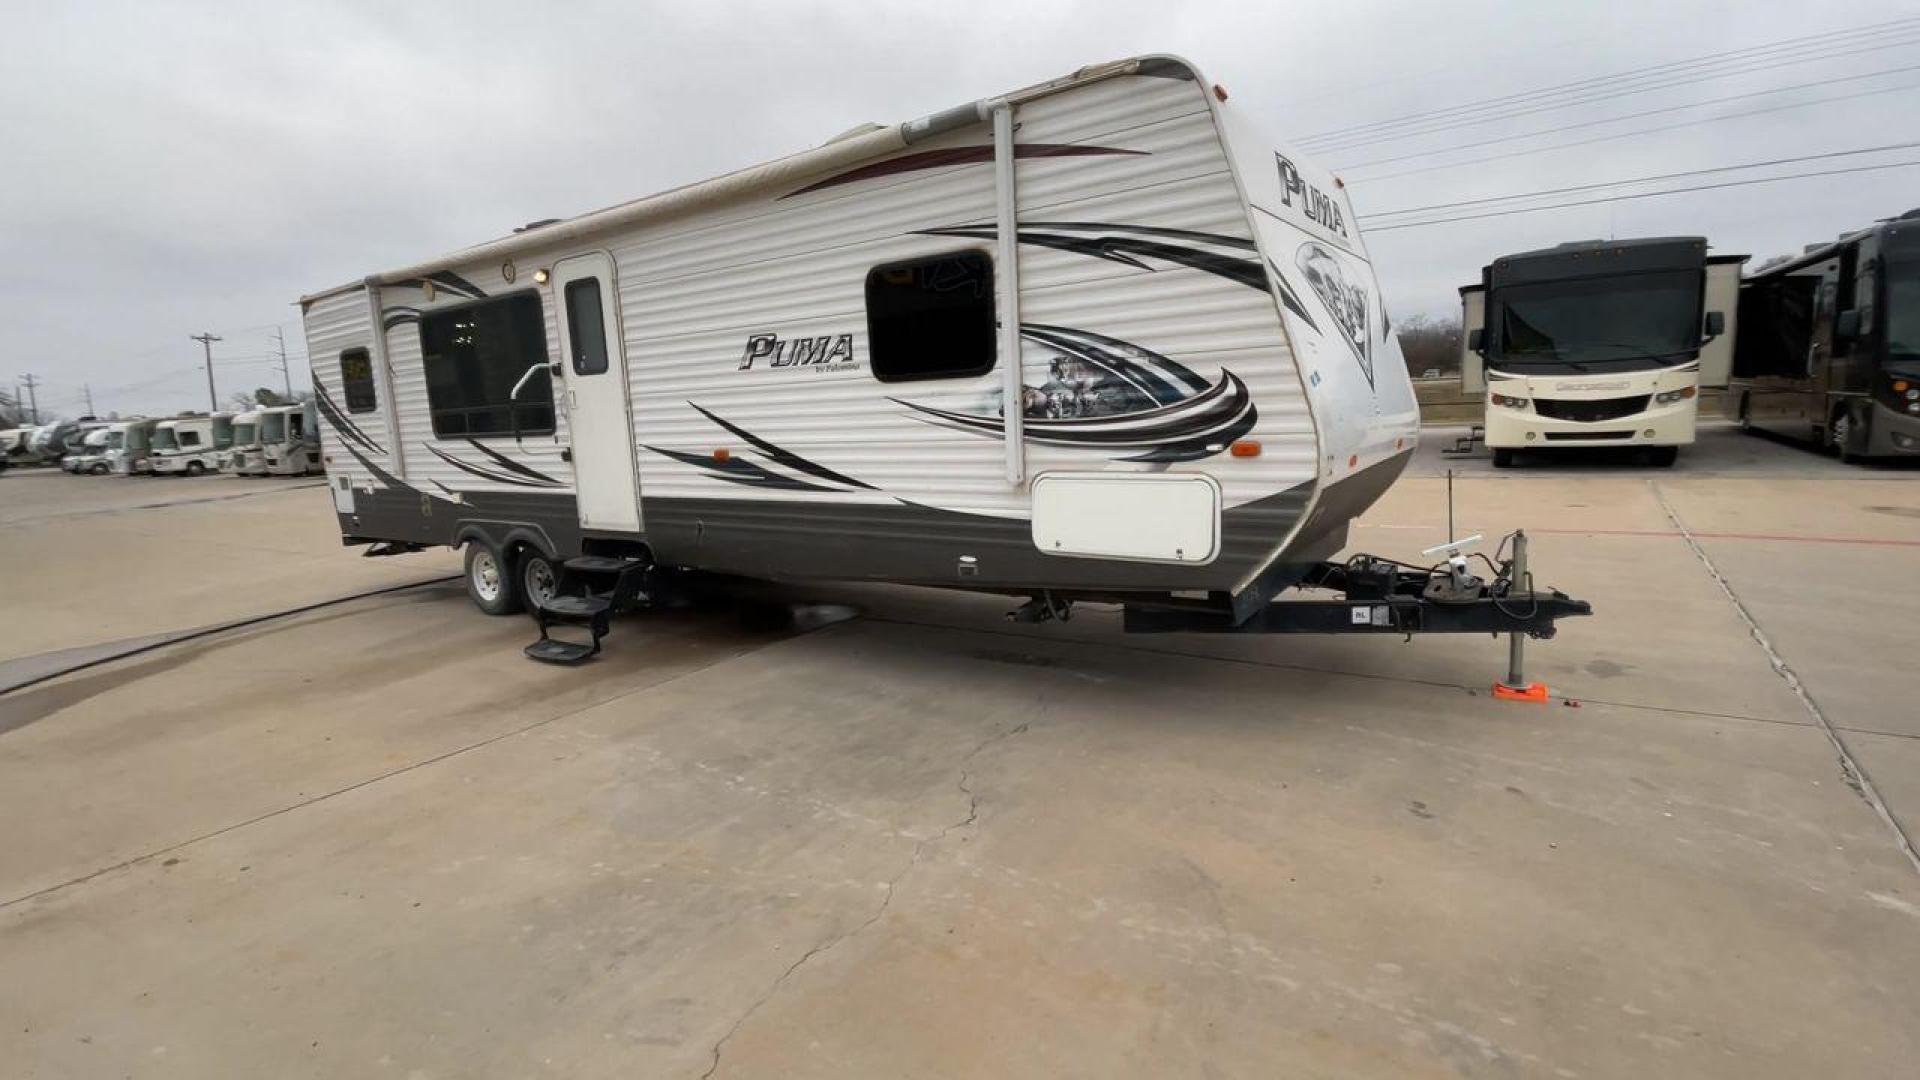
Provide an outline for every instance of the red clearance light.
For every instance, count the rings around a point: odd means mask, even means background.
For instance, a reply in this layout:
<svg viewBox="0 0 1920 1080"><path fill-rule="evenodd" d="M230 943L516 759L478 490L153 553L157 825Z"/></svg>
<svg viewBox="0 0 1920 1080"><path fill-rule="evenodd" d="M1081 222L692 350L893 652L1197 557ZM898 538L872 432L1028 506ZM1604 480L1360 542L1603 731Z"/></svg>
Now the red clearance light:
<svg viewBox="0 0 1920 1080"><path fill-rule="evenodd" d="M713 450L712 455L713 459L718 462L725 462L729 460L731 455L729 449L724 447Z"/></svg>
<svg viewBox="0 0 1920 1080"><path fill-rule="evenodd" d="M1230 447L1230 453L1232 457L1248 458L1258 456L1262 453L1262 446L1260 442L1255 440L1239 440L1232 443Z"/></svg>
<svg viewBox="0 0 1920 1080"><path fill-rule="evenodd" d="M1223 85L1215 84L1212 89L1214 94L1219 101L1224 102L1228 100L1228 94Z"/></svg>

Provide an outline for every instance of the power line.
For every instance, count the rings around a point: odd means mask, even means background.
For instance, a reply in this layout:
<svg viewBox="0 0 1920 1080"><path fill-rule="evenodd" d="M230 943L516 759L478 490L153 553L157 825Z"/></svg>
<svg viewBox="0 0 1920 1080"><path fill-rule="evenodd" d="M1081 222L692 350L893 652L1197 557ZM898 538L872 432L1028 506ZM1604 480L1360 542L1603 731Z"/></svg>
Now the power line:
<svg viewBox="0 0 1920 1080"><path fill-rule="evenodd" d="M1655 192L1635 193L1533 207L1514 208L1478 214L1464 215L1374 227L1366 230L1371 234L1454 222L1487 219L1528 213L1658 197L1710 190L1716 190L1801 179L1851 174L1920 165L1920 159L1900 162L1803 173L1678 188Z"/></svg>
<svg viewBox="0 0 1920 1080"><path fill-rule="evenodd" d="M1782 158L1749 163L1691 170L1527 192L1376 212L1358 215L1359 220L1367 221L1383 217L1396 216L1469 206L1512 201L1619 186L1811 161L1853 156L1920 147L1920 140L1874 147Z"/></svg>
<svg viewBox="0 0 1920 1080"><path fill-rule="evenodd" d="M1589 95L1557 102L1549 102L1458 118L1413 129L1370 137L1349 137L1315 145L1309 149L1319 154L1355 149L1359 147L1487 124L1542 112L1554 111L1737 75L1897 48L1909 48L1920 41L1920 35L1910 35L1899 39L1863 47L1852 47L1822 54L1789 59L1722 72L1685 76L1633 88Z"/></svg>
<svg viewBox="0 0 1920 1080"><path fill-rule="evenodd" d="M1347 183L1374 182L1556 150L1573 148L1706 124L1733 120L1821 104L1838 102L1920 88L1920 83L1882 88L1747 111L1606 135L1585 139L1473 158L1353 180Z"/></svg>
<svg viewBox="0 0 1920 1080"><path fill-rule="evenodd" d="M1559 126L1526 133L1491 139L1476 140L1473 145L1479 147L1505 143L1586 128L1774 94L1881 77L1887 75L1920 71L1920 64L1857 75L1846 76L1728 96ZM1409 153L1334 166L1336 171L1391 163L1430 156L1460 148L1456 146Z"/></svg>
<svg viewBox="0 0 1920 1080"><path fill-rule="evenodd" d="M1886 22L1844 30L1831 31L1644 67L1552 86L1507 94L1394 118L1335 129L1296 138L1294 142L1304 148L1310 144L1336 140L1340 136L1405 125L1518 101L1536 101L1548 96L1585 92L1605 84L1627 80L1677 68L1708 66L1738 57L1753 58L1753 54L1763 54L1797 46L1820 47L1833 44L1835 40L1899 28L1905 29L1920 21L1920 17L1904 17Z"/></svg>

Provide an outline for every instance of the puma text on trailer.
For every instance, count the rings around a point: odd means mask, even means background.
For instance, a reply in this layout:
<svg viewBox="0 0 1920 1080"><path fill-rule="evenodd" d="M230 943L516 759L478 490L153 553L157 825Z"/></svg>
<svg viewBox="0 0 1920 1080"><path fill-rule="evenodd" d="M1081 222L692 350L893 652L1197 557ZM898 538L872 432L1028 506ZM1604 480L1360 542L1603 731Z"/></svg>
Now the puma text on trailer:
<svg viewBox="0 0 1920 1080"><path fill-rule="evenodd" d="M1152 56L1089 68L1055 81L893 126L867 126L797 155L576 218L536 224L491 242L302 300L331 488L345 541L382 553L425 545L469 545L469 588L488 611L534 604L543 622L593 620L596 651L609 596L645 597L639 577L677 568L774 579L864 579L1033 595L1049 607L1080 598L1185 609L1239 625L1345 544L1346 526L1400 474L1417 440L1418 408L1341 182L1259 135L1182 60ZM596 596L553 598L567 577L619 579Z"/></svg>

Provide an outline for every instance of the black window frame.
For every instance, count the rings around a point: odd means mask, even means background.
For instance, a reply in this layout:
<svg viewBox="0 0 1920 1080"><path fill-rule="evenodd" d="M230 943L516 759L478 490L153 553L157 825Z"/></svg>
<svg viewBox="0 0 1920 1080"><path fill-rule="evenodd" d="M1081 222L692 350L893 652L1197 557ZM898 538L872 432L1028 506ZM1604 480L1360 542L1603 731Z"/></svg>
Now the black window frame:
<svg viewBox="0 0 1920 1080"><path fill-rule="evenodd" d="M365 414L378 410L378 387L374 375L370 350L362 346L356 346L341 351L338 359L344 404L349 414ZM362 379L349 377L346 367L349 357L356 355L366 363L366 376Z"/></svg>
<svg viewBox="0 0 1920 1080"><path fill-rule="evenodd" d="M429 418L435 439L497 439L552 435L556 433L558 408L551 375L551 350L541 289L529 288L423 311L417 327L418 343L428 405ZM538 380L545 399L487 401L480 404L442 405L434 400L435 380L428 366L427 337L430 321L437 322L478 308L530 301L533 305L539 350L537 357L529 355L514 374L515 382L531 367L538 365L548 370L547 378ZM456 414L469 419L475 414L505 408L508 419L507 428L497 431L443 430L442 418ZM524 410L544 409L544 423L538 426L527 426L519 420Z"/></svg>
<svg viewBox="0 0 1920 1080"><path fill-rule="evenodd" d="M569 363L572 371L576 376L589 377L604 374L610 369L610 354L606 346L607 336L605 303L606 295L600 278L596 275L569 280L563 287L561 298L568 325ZM581 325L574 302L575 290L588 285L594 299L594 312L597 336L592 342L592 351L598 358L598 366L584 367L581 362L587 351L582 348Z"/></svg>
<svg viewBox="0 0 1920 1080"><path fill-rule="evenodd" d="M887 383L974 378L991 373L999 363L999 333L996 270L991 252L971 247L943 251L873 266L867 273L863 291L868 333L868 366L870 374L879 382ZM986 348L983 362L964 368L945 368L931 371L891 372L887 370L886 358L891 334L875 327L874 285L883 275L955 259L978 260L984 272Z"/></svg>

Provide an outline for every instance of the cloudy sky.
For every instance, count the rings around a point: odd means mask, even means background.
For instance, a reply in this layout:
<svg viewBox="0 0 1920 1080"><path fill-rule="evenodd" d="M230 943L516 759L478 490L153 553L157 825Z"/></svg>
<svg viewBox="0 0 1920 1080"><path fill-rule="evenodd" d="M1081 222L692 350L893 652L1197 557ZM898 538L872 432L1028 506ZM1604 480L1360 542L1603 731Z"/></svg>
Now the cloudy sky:
<svg viewBox="0 0 1920 1080"><path fill-rule="evenodd" d="M1669 187L1920 160L1920 0L1668 0L1273 3L971 2L963 4L781 3L278 3L241 16L242 5L5 1L0 3L0 140L8 164L0 198L0 388L27 371L42 378L42 409L77 415L88 383L99 411L167 411L207 404L194 332L214 331L219 392L279 383L271 333L284 327L298 385L305 383L296 296L481 240L536 218L570 215L807 147L863 121L899 121L1123 55L1165 51L1185 55L1287 141L1487 101L1477 108L1307 144L1350 183L1387 294L1395 318L1452 312L1456 293L1491 255L1585 237L1704 233L1718 251L1773 255L1920 204L1920 168L1893 168L1388 230L1381 225L1514 208L1487 202L1396 218L1386 212L1547 189L1586 188L1522 205L1578 201L1663 187L1588 188L1595 183L1912 143L1902 148L1673 179ZM1859 27L1877 29L1692 65L1673 63ZM1546 89L1664 64L1662 71L1555 96Z"/></svg>

